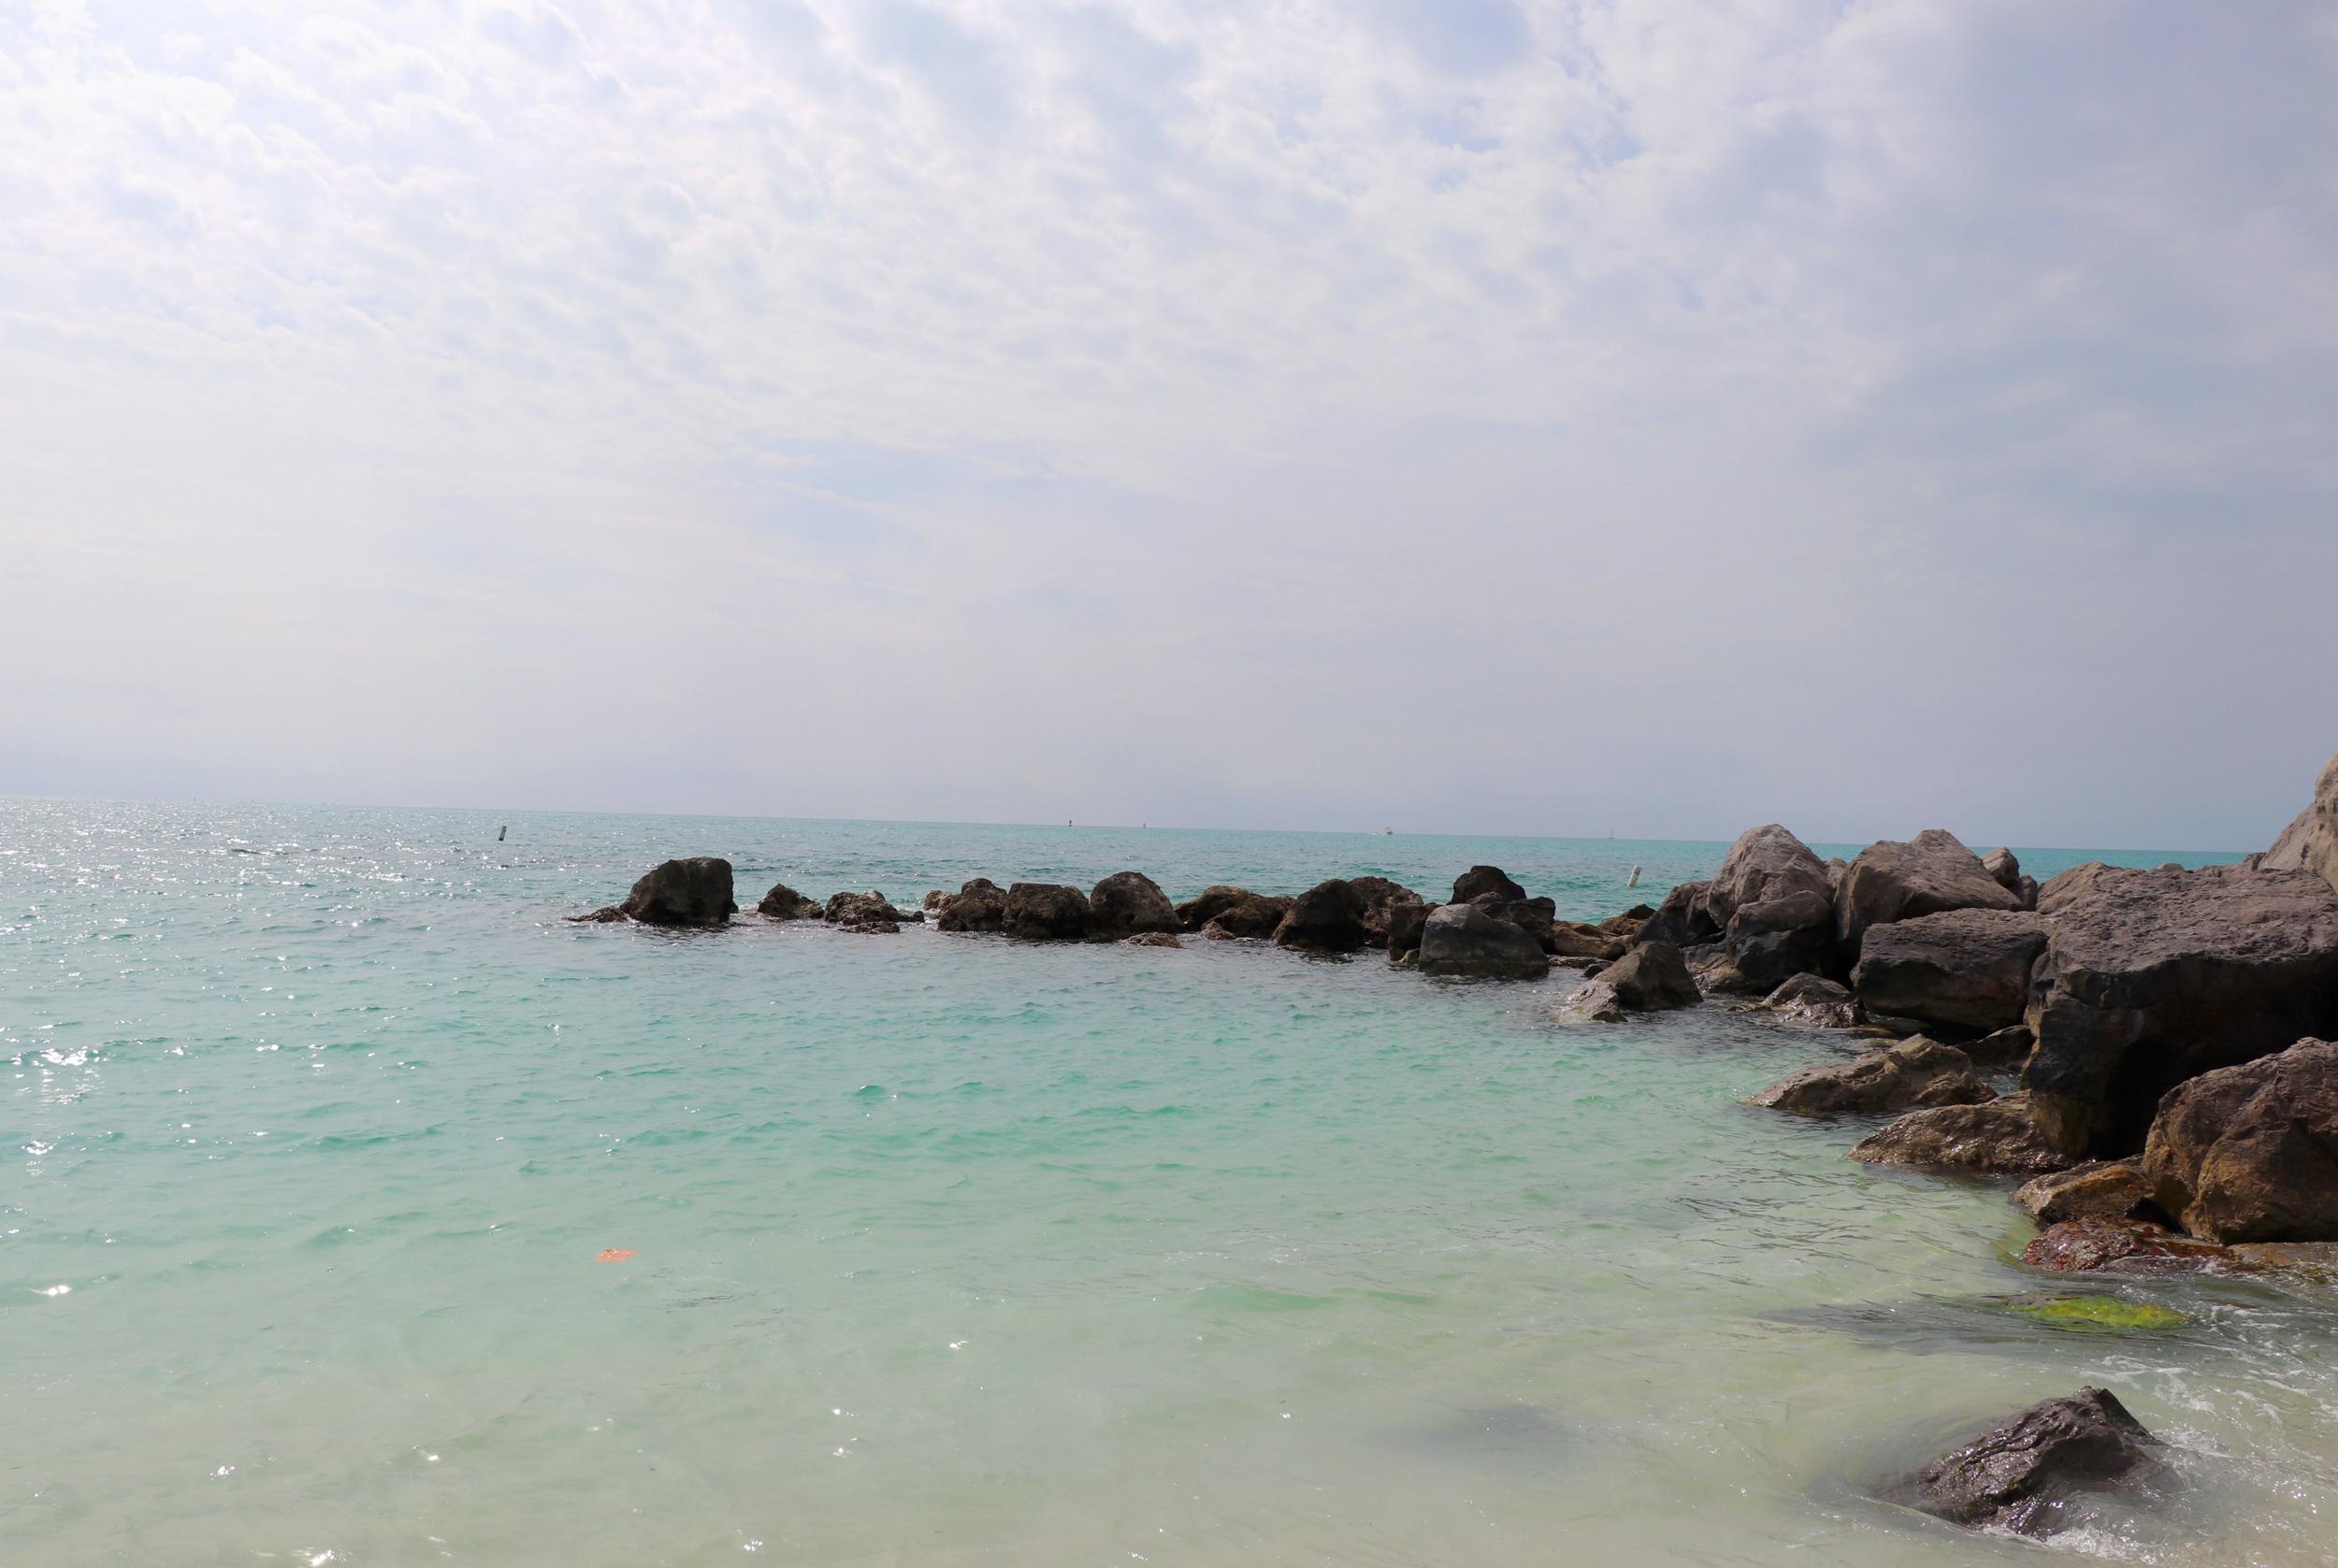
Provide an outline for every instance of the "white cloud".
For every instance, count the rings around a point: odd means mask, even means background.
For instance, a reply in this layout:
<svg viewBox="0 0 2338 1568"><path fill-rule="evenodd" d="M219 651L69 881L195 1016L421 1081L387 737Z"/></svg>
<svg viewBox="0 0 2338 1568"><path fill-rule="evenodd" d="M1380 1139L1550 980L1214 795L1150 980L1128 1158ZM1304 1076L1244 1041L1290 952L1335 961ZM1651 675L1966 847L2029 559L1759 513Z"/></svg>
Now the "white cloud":
<svg viewBox="0 0 2338 1568"><path fill-rule="evenodd" d="M0 785L986 816L1348 821L1710 833L1782 813L1821 835L1951 825L2002 836L2253 837L2338 738L2338 644L2324 633L2333 543L2338 40L2302 10L1948 3L1302 5L875 0L136 6L51 3L0 22L0 402L17 473L1 522L18 652L0 695Z"/></svg>

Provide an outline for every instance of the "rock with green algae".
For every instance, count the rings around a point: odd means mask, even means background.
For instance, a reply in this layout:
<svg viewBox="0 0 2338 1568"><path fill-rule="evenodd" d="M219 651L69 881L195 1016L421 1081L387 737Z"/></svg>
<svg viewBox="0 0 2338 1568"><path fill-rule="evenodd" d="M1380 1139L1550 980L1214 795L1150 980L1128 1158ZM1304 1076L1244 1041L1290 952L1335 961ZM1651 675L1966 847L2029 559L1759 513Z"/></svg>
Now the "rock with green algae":
<svg viewBox="0 0 2338 1568"><path fill-rule="evenodd" d="M2017 1297L1992 1303L1995 1309L2049 1326L2083 1331L2145 1332L2176 1329L2190 1322L2187 1315L2175 1309L2108 1296L2032 1296Z"/></svg>

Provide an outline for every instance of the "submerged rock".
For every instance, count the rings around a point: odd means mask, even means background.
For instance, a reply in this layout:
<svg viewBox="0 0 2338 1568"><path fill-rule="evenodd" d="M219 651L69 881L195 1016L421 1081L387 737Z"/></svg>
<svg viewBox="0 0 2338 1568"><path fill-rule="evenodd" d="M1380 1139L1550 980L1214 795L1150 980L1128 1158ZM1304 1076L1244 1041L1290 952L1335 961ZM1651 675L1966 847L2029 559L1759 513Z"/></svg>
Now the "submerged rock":
<svg viewBox="0 0 2338 1568"><path fill-rule="evenodd" d="M622 904L606 907L576 920L602 923L628 919L644 924L670 927L720 927L736 912L731 864L721 857L691 857L666 860L638 880Z"/></svg>
<svg viewBox="0 0 2338 1568"><path fill-rule="evenodd" d="M1859 1022L1856 1007L1847 987L1819 975L1807 973L1789 977L1757 1005L1800 1022L1826 1029L1851 1029Z"/></svg>
<svg viewBox="0 0 2338 1568"><path fill-rule="evenodd" d="M941 907L936 923L939 929L945 932L998 932L1003 928L1007 893L989 879L977 877L964 884L959 893L947 896Z"/></svg>
<svg viewBox="0 0 2338 1568"><path fill-rule="evenodd" d="M1176 933L1154 930L1141 932L1119 939L1122 945L1181 949L1183 945Z"/></svg>
<svg viewBox="0 0 2338 1568"><path fill-rule="evenodd" d="M1492 895L1503 900L1522 900L1527 897L1524 889L1497 867L1477 864L1457 878L1452 887L1451 903L1465 903L1485 895Z"/></svg>
<svg viewBox="0 0 2338 1568"><path fill-rule="evenodd" d="M2034 1123L2027 1096L2017 1092L1983 1103L1918 1110L1898 1118L1864 1139L1850 1151L1850 1158L1863 1161L1990 1174L2034 1174L2064 1169L2074 1162L2051 1145Z"/></svg>
<svg viewBox="0 0 2338 1568"><path fill-rule="evenodd" d="M2012 1204L2045 1225L2084 1217L2124 1219L2141 1217L2148 1206L2149 1195L2139 1160L2091 1162L2032 1179L2011 1196Z"/></svg>
<svg viewBox="0 0 2338 1568"><path fill-rule="evenodd" d="M1422 974L1455 977L1540 979L1549 973L1550 958L1531 935L1520 926L1494 916L1478 903L1444 904L1426 916L1420 934L1418 966Z"/></svg>
<svg viewBox="0 0 2338 1568"><path fill-rule="evenodd" d="M1102 879L1089 896L1088 935L1094 940L1115 940L1140 933L1174 933L1181 928L1177 913L1159 885L1142 872L1126 870Z"/></svg>
<svg viewBox="0 0 2338 1568"><path fill-rule="evenodd" d="M1918 1107L1972 1105L1995 1099L1994 1092L1974 1074L1969 1058L1961 1051L1920 1036L1848 1060L1813 1066L1792 1074L1757 1094L1748 1102L1756 1106L1809 1115L1877 1113Z"/></svg>
<svg viewBox="0 0 2338 1568"><path fill-rule="evenodd" d="M846 919L838 923L838 930L855 934L899 934L901 928L899 923L893 920L864 915Z"/></svg>
<svg viewBox="0 0 2338 1568"><path fill-rule="evenodd" d="M1623 957L1609 965L1568 999L1570 1007L1597 1021L1617 1021L1629 1013L1660 1011L1694 1006L1702 997L1678 949L1666 942L1648 942L1635 947Z"/></svg>
<svg viewBox="0 0 2338 1568"><path fill-rule="evenodd" d="M2108 1390L2089 1387L2070 1397L2036 1404L1935 1460L1914 1475L1886 1488L1885 1496L1963 1527L1999 1529L2031 1537L2048 1536L2079 1522L2074 1505L2087 1494L2116 1487L2164 1487L2170 1474L2156 1451L2159 1444Z"/></svg>
<svg viewBox="0 0 2338 1568"><path fill-rule="evenodd" d="M2094 864L2057 876L2040 892L2049 942L2034 971L2028 1022L2039 1042L2024 1074L2041 1124L2057 1146L2071 1155L2115 1158L2140 1150L2161 1097L2186 1078L2269 1055L2302 1038L2338 1034L2338 892L2312 872L2251 870L2235 867L2137 871Z"/></svg>
<svg viewBox="0 0 2338 1568"><path fill-rule="evenodd" d="M2244 1064L2209 1072L2179 1086L2163 1100L2150 1130L2141 1170L2154 1201L2192 1233L2223 1242L2338 1242L2338 1043L2302 1039L2287 1049Z"/></svg>
<svg viewBox="0 0 2338 1568"><path fill-rule="evenodd" d="M1836 896L1836 936L1845 962L1855 962L1862 956L1865 935L1873 927L1963 909L2019 910L2021 899L1999 884L1970 851L1952 834L1941 829L1927 829L1909 842L1879 841L1861 852L1843 873Z"/></svg>
<svg viewBox="0 0 2338 1568"><path fill-rule="evenodd" d="M1286 948L1325 953L1348 953L1363 947L1367 941L1364 902L1350 883L1343 879L1329 879L1294 899L1274 931L1274 942Z"/></svg>
<svg viewBox="0 0 2338 1568"><path fill-rule="evenodd" d="M1989 1031L2020 1024L2028 1002L2030 973L2048 939L2039 915L2016 911L1965 909L1912 918L1877 927L1868 932L1851 981L1863 1007L1872 1012L1910 1016L1930 1023Z"/></svg>
<svg viewBox="0 0 2338 1568"><path fill-rule="evenodd" d="M1090 910L1087 896L1077 887L1017 882L1007 890L1001 928L1007 936L1032 941L1080 941L1087 936Z"/></svg>
<svg viewBox="0 0 2338 1568"><path fill-rule="evenodd" d="M2244 1272L2250 1265L2223 1244L2181 1234L2146 1220L2088 1215L2052 1223L2023 1250L2024 1263L2054 1273L2111 1272L2127 1273L2227 1273Z"/></svg>
<svg viewBox="0 0 2338 1568"><path fill-rule="evenodd" d="M767 917L784 920L810 920L823 918L824 909L818 901L800 893L784 884L777 884L758 901L758 913Z"/></svg>

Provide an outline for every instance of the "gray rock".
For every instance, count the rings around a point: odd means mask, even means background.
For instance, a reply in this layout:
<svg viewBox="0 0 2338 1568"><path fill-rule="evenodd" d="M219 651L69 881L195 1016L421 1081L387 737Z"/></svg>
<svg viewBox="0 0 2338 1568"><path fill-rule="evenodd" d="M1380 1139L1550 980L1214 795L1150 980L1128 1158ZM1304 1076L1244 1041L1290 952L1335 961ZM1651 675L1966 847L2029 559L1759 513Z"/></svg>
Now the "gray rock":
<svg viewBox="0 0 2338 1568"><path fill-rule="evenodd" d="M1848 1060L1819 1065L1797 1072L1752 1098L1750 1104L1807 1115L1881 1113L1921 1107L1984 1103L1996 1096L1973 1072L1970 1059L1958 1050L1920 1036Z"/></svg>
<svg viewBox="0 0 2338 1568"><path fill-rule="evenodd" d="M1630 1013L1669 1010L1695 1005L1702 997L1678 949L1664 942L1640 944L1602 971L1568 999L1570 1007L1598 1021L1617 1021Z"/></svg>
<svg viewBox="0 0 2338 1568"><path fill-rule="evenodd" d="M1549 974L1550 959L1532 935L1516 924L1496 917L1478 903L1443 904L1426 916L1420 932L1418 968L1424 976L1539 979Z"/></svg>
<svg viewBox="0 0 2338 1568"><path fill-rule="evenodd" d="M1784 827L1773 824L1749 830L1734 842L1704 896L1706 916L1720 928L1735 971L1734 987L1765 995L1792 973L1821 971L1830 966L1833 945L1832 883L1826 864Z"/></svg>
<svg viewBox="0 0 2338 1568"><path fill-rule="evenodd" d="M1157 884L1143 873L1126 870L1100 880L1089 897L1088 936L1094 940L1116 940L1141 933L1175 933L1181 927L1177 913Z"/></svg>
<svg viewBox="0 0 2338 1568"><path fill-rule="evenodd" d="M1873 927L1965 908L2019 910L2021 899L1995 880L1978 858L1952 834L1941 829L1927 829L1908 842L1881 841L1863 850L1843 873L1835 901L1837 940L1845 962L1855 962L1862 951L1866 932Z"/></svg>
<svg viewBox="0 0 2338 1568"><path fill-rule="evenodd" d="M2222 1242L2338 1242L2338 1043L2303 1039L2279 1053L2192 1078L2163 1099L2150 1129L2142 1167L2154 1202L2190 1232Z"/></svg>
<svg viewBox="0 0 2338 1568"><path fill-rule="evenodd" d="M1920 1018L1929 1023L1989 1031L2019 1024L2028 1004L2031 970L2047 943L2043 924L2037 914L2014 911L1963 909L1878 926L1869 930L1851 981L1862 1005L1870 1011Z"/></svg>
<svg viewBox="0 0 2338 1568"><path fill-rule="evenodd" d="M1850 1158L1863 1161L1989 1174L2036 1174L2068 1168L2073 1161L2048 1144L2033 1120L2028 1096L2016 1093L1979 1104L1941 1107L1911 1112L1868 1136L1850 1151Z"/></svg>
<svg viewBox="0 0 2338 1568"><path fill-rule="evenodd" d="M2051 1400L2032 1406L1935 1460L1913 1475L1885 1489L1885 1496L1963 1527L1997 1529L2026 1536L2045 1537L2085 1522L2085 1505L2093 1494L2118 1488L2157 1490L2169 1485L2171 1474L2158 1454L2158 1441L2108 1391L2089 1386L2070 1398Z"/></svg>
<svg viewBox="0 0 2338 1568"><path fill-rule="evenodd" d="M1668 892L1653 915L1645 920L1632 939L1635 943L1661 942L1683 950L1720 939L1722 927L1712 918L1706 899L1711 885L1708 881L1678 885Z"/></svg>
<svg viewBox="0 0 2338 1568"><path fill-rule="evenodd" d="M1087 936L1090 910L1088 898L1076 887L1017 882L1009 887L1003 906L1002 929L1007 936L1031 941L1080 941Z"/></svg>
<svg viewBox="0 0 2338 1568"><path fill-rule="evenodd" d="M2091 864L2056 877L2042 889L2040 906L2050 938L2035 970L2027 1021L2039 1042L2023 1076L2042 1126L2057 1146L2073 1157L2117 1158L2139 1151L2162 1095L2187 1078L2268 1055L2303 1038L2338 1034L2338 892L2314 873L2213 867L2196 870L2133 870Z"/></svg>
<svg viewBox="0 0 2338 1568"><path fill-rule="evenodd" d="M1434 909L1442 907L1421 903L1392 908L1388 916L1387 950L1393 960L1418 952L1427 918Z"/></svg>

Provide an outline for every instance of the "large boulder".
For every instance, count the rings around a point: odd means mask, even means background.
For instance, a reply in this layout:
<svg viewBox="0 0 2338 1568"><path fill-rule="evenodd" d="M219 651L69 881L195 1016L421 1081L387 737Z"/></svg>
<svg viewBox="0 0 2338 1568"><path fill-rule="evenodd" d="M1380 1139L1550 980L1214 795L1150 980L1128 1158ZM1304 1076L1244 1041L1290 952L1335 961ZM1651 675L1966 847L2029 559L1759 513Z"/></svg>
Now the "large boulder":
<svg viewBox="0 0 2338 1568"><path fill-rule="evenodd" d="M757 905L758 913L767 917L782 920L810 920L823 918L824 910L820 902L798 892L783 883L774 885Z"/></svg>
<svg viewBox="0 0 2338 1568"><path fill-rule="evenodd" d="M1035 941L1080 941L1087 936L1090 909L1087 896L1075 886L1017 882L1008 889L1003 914L1002 928L1008 936Z"/></svg>
<svg viewBox="0 0 2338 1568"><path fill-rule="evenodd" d="M579 918L603 921L628 919L649 925L671 927L720 927L736 912L731 864L720 857L690 857L665 861L638 880L624 902Z"/></svg>
<svg viewBox="0 0 2338 1568"><path fill-rule="evenodd" d="M2050 1400L2030 1407L1933 1460L1915 1474L1884 1489L1887 1497L1963 1527L1996 1529L2033 1538L2085 1524L2090 1496L2114 1488L2162 1488L2171 1474L2157 1452L2158 1442L2109 1391L2088 1386L2072 1397Z"/></svg>
<svg viewBox="0 0 2338 1568"><path fill-rule="evenodd" d="M1513 912L1522 906L1501 905L1488 910L1528 929L1548 952L1557 957L1610 960L1623 957L1639 922L1623 922L1617 917L1595 927L1580 923L1553 920L1543 922L1519 918ZM1541 907L1551 903L1551 899L1526 900L1526 905L1538 914Z"/></svg>
<svg viewBox="0 0 2338 1568"><path fill-rule="evenodd" d="M2088 1162L2067 1171L2034 1177L2011 1195L2010 1202L2045 1226L2084 1217L2124 1219L2142 1217L2147 1211L2149 1195L2140 1160Z"/></svg>
<svg viewBox="0 0 2338 1568"><path fill-rule="evenodd" d="M1117 940L1142 933L1176 933L1180 925L1176 911L1161 888L1148 876L1134 870L1126 870L1103 878L1089 896L1088 935L1093 940Z"/></svg>
<svg viewBox="0 0 2338 1568"><path fill-rule="evenodd" d="M1470 900L1471 904L1494 918L1518 927L1546 954L1560 952L1554 900L1547 897L1518 899L1506 899L1488 894Z"/></svg>
<svg viewBox="0 0 2338 1568"><path fill-rule="evenodd" d="M1343 879L1329 879L1295 898L1274 931L1274 940L1278 945L1298 950L1329 953L1352 952L1364 946L1367 940L1364 901L1350 883Z"/></svg>
<svg viewBox="0 0 2338 1568"><path fill-rule="evenodd" d="M2334 755L2318 775L2314 799L2260 859L2262 869L2273 870L2310 870L2338 888L2338 755Z"/></svg>
<svg viewBox="0 0 2338 1568"><path fill-rule="evenodd" d="M1388 947L1392 921L1399 918L1399 912L1427 907L1422 895L1385 877L1368 875L1349 879L1349 885L1362 904L1365 929L1365 945L1379 948Z"/></svg>
<svg viewBox="0 0 2338 1568"><path fill-rule="evenodd" d="M1175 905L1181 931L1198 932L1226 910L1255 897L1248 888L1225 885L1214 885L1196 897Z"/></svg>
<svg viewBox="0 0 2338 1568"><path fill-rule="evenodd" d="M1204 935L1217 940L1236 939L1264 940L1272 938L1293 902L1291 898L1248 895L1242 899L1222 909L1202 928Z"/></svg>
<svg viewBox="0 0 2338 1568"><path fill-rule="evenodd" d="M1793 974L1840 971L1835 962L1833 907L1825 893L1804 889L1737 907L1722 939L1736 976L1735 988L1764 995Z"/></svg>
<svg viewBox="0 0 2338 1568"><path fill-rule="evenodd" d="M1533 936L1515 923L1496 917L1476 902L1441 905L1425 918L1419 936L1419 969L1423 975L1523 979L1541 979L1549 973L1550 959Z"/></svg>
<svg viewBox="0 0 2338 1568"><path fill-rule="evenodd" d="M2250 1263L2221 1244L2178 1233L2149 1220L2112 1215L2085 1214L2052 1222L2023 1249L2022 1262L2051 1273L2111 1273L2139 1274L2239 1273L2250 1268Z"/></svg>
<svg viewBox="0 0 2338 1568"><path fill-rule="evenodd" d="M1454 882L1450 902L1461 903L1490 894L1506 900L1524 899L1527 896L1523 888L1498 868L1486 865L1472 866Z"/></svg>
<svg viewBox="0 0 2338 1568"><path fill-rule="evenodd" d="M1723 930L1713 919L1708 906L1709 881L1678 885L1667 894L1654 913L1645 920L1632 937L1635 943L1661 942L1683 950L1718 940Z"/></svg>
<svg viewBox="0 0 2338 1568"><path fill-rule="evenodd" d="M921 923L924 919L923 912L903 911L892 905L882 891L841 892L830 898L824 911L824 918L830 923L840 925Z"/></svg>
<svg viewBox="0 0 2338 1568"><path fill-rule="evenodd" d="M1008 894L989 879L977 877L964 884L958 894L945 896L936 917L937 928L944 932L997 932L1003 929Z"/></svg>
<svg viewBox="0 0 2338 1568"><path fill-rule="evenodd" d="M1702 997L1679 950L1665 942L1638 944L1623 957L1610 964L1568 999L1569 1005L1589 1017L1601 1021L1618 1021L1628 1013L1669 1010L1695 1005Z"/></svg>
<svg viewBox="0 0 2338 1568"><path fill-rule="evenodd" d="M2190 1079L2166 1096L2151 1126L2143 1163L2151 1196L2159 1208L2195 1234L2224 1242L2338 1242L2338 1043L2303 1039L2282 1052Z"/></svg>
<svg viewBox="0 0 2338 1568"><path fill-rule="evenodd" d="M1808 894L1831 906L1832 886L1826 865L1795 835L1781 825L1771 824L1747 830L1734 842L1706 892L1705 900L1710 917L1725 931L1739 912L1750 906Z"/></svg>
<svg viewBox="0 0 2338 1568"><path fill-rule="evenodd" d="M1752 1105L1808 1115L1883 1113L1919 1107L1977 1104L1996 1097L1974 1072L1969 1057L1953 1047L1919 1036L1846 1061L1818 1065L1791 1074L1752 1098Z"/></svg>
<svg viewBox="0 0 2338 1568"><path fill-rule="evenodd" d="M2035 909L2039 885L2035 879L2023 872L2017 857L2010 848L1999 847L1982 856L1983 866L1998 883L2020 899L2023 910Z"/></svg>
<svg viewBox="0 0 2338 1568"><path fill-rule="evenodd" d="M2095 864L2057 876L2040 891L2049 941L2035 969L2027 1021L2038 1041L2024 1075L2040 1123L2056 1145L2071 1155L2117 1158L2140 1150L2161 1096L2186 1079L2279 1051L2301 1038L2338 1034L2338 891L2311 872L2252 870L2238 867L2137 870Z"/></svg>
<svg viewBox="0 0 2338 1568"><path fill-rule="evenodd" d="M1387 950L1392 959L1403 959L1407 955L1418 953L1428 916L1436 909L1449 906L1432 906L1425 903L1393 906L1389 913L1386 941Z"/></svg>
<svg viewBox="0 0 2338 1568"><path fill-rule="evenodd" d="M1757 1006L1799 1022L1821 1028L1847 1029L1860 1023L1856 1007L1849 990L1838 983L1814 974L1800 974L1784 981Z"/></svg>
<svg viewBox="0 0 2338 1568"><path fill-rule="evenodd" d="M2039 915L2016 911L1964 909L1875 927L1868 931L1851 980L1862 1005L1870 1011L1987 1032L2019 1024L2028 1004L2031 970L2048 940Z"/></svg>
<svg viewBox="0 0 2338 1568"><path fill-rule="evenodd" d="M2021 898L1999 883L1977 857L1950 832L1929 828L1908 842L1881 841L1862 851L1842 874L1835 900L1836 936L1844 962L1853 963L1860 957L1866 933L1874 927L1958 909L2019 910Z"/></svg>
<svg viewBox="0 0 2338 1568"><path fill-rule="evenodd" d="M2017 1092L1978 1104L1947 1106L1911 1112L1866 1137L1850 1151L1850 1158L1863 1161L1989 1174L2035 1174L2064 1169L2074 1162L2048 1144L2033 1120L2028 1097Z"/></svg>

